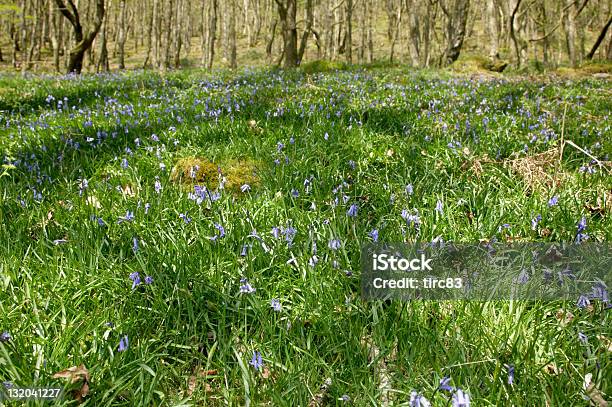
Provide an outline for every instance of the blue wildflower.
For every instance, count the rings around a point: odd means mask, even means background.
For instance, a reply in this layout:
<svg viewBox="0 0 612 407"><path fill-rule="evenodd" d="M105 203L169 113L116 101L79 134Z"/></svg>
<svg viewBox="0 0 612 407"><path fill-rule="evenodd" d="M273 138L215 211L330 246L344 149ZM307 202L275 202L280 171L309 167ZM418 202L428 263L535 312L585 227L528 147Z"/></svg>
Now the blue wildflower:
<svg viewBox="0 0 612 407"><path fill-rule="evenodd" d="M249 361L249 364L254 367L255 370L260 371L264 364L263 363L261 353L257 351L254 351L251 361Z"/></svg>
<svg viewBox="0 0 612 407"><path fill-rule="evenodd" d="M409 407L430 407L431 405L429 401L421 394L414 390L411 393L409 403Z"/></svg>
<svg viewBox="0 0 612 407"><path fill-rule="evenodd" d="M150 276L146 276L144 280L145 284L149 285L153 283L153 278Z"/></svg>
<svg viewBox="0 0 612 407"><path fill-rule="evenodd" d="M373 229L369 234L369 235L373 240L373 242L377 242L379 237L379 231L377 229Z"/></svg>
<svg viewBox="0 0 612 407"><path fill-rule="evenodd" d="M451 378L447 376L445 376L440 380L438 388L440 390L449 391L453 391L454 389L453 387L449 385Z"/></svg>
<svg viewBox="0 0 612 407"><path fill-rule="evenodd" d="M128 337L126 334L120 341L119 343L118 350L119 352L123 352L126 350L127 350L129 344Z"/></svg>
<svg viewBox="0 0 612 407"><path fill-rule="evenodd" d="M470 407L470 401L469 394L465 393L460 389L456 389L452 397L452 406L455 407Z"/></svg>
<svg viewBox="0 0 612 407"><path fill-rule="evenodd" d="M441 215L443 215L443 204L441 200L437 200L436 206L435 210Z"/></svg>
<svg viewBox="0 0 612 407"><path fill-rule="evenodd" d="M132 289L136 289L134 288L141 283L141 281L140 276L138 272L134 272L129 275L130 280L134 281L133 282Z"/></svg>
<svg viewBox="0 0 612 407"><path fill-rule="evenodd" d="M578 338L583 345L589 344L588 343L588 337L583 332L579 332L578 334Z"/></svg>
<svg viewBox="0 0 612 407"><path fill-rule="evenodd" d="M578 299L577 303L577 307L580 308L585 308L589 306L590 304L590 302L587 296L583 295L581 295Z"/></svg>
<svg viewBox="0 0 612 407"><path fill-rule="evenodd" d="M11 340L12 338L9 332L5 331L0 334L0 342L7 342Z"/></svg>
<svg viewBox="0 0 612 407"><path fill-rule="evenodd" d="M507 384L512 385L514 381L515 372L515 368L514 365L506 365L508 372Z"/></svg>
<svg viewBox="0 0 612 407"><path fill-rule="evenodd" d="M333 250L338 250L341 246L341 241L338 239L331 239L328 244L328 247Z"/></svg>
<svg viewBox="0 0 612 407"><path fill-rule="evenodd" d="M252 287L246 278L244 278L239 281L243 284L240 287L240 293L250 294L255 292L257 290L256 289Z"/></svg>
<svg viewBox="0 0 612 407"><path fill-rule="evenodd" d="M138 239L135 237L133 237L133 246L132 248L134 253L138 252L139 248L139 246Z"/></svg>
<svg viewBox="0 0 612 407"><path fill-rule="evenodd" d="M275 298L271 299L270 305L273 310L277 312L280 312L282 308L281 304L279 300Z"/></svg>
<svg viewBox="0 0 612 407"><path fill-rule="evenodd" d="M123 169L127 169L129 165L128 160L125 158L123 158L121 162L121 166Z"/></svg>
<svg viewBox="0 0 612 407"><path fill-rule="evenodd" d="M356 204L352 204L349 208L347 212L347 215L350 217L356 217L358 212L358 208Z"/></svg>
<svg viewBox="0 0 612 407"><path fill-rule="evenodd" d="M243 184L241 187L241 192L245 193L250 191L251 189L250 185L248 184Z"/></svg>
<svg viewBox="0 0 612 407"><path fill-rule="evenodd" d="M558 203L559 197L556 195L549 199L548 203L548 207L552 207L557 205Z"/></svg>

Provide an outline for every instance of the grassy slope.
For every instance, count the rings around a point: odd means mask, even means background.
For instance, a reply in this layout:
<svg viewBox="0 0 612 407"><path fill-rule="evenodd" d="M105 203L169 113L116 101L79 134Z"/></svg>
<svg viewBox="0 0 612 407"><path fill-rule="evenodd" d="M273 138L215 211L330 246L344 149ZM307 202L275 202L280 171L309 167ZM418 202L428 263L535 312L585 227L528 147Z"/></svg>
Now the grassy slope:
<svg viewBox="0 0 612 407"><path fill-rule="evenodd" d="M452 384L469 392L476 405L580 405L584 373L591 373L599 390L610 394L610 354L604 337L611 337L609 312L596 302L592 310L578 310L574 303L394 303L388 306L359 300L359 247L375 227L384 241L443 239L467 242L483 239L557 241L574 240L577 222L585 215L591 240L611 241L610 178L602 168L592 175L578 171L590 159L568 146L559 165L553 162L554 186L545 186L511 171L503 162L554 149L561 134L602 158L610 153L610 84L604 81L563 82L504 80L479 81L392 70L313 74L247 71L237 75L194 71L168 74L137 73L66 79L0 77L0 150L15 167L0 177L0 331L9 331L13 340L0 344L0 379L23 385L61 383L50 374L82 362L91 371L90 405L171 405L188 397L189 377L200 367L217 371L212 379L199 379L191 399L197 404L242 404L306 405L327 377L333 378L328 394L332 403L346 393L357 405L381 403L380 379L387 375L393 398L405 402L414 388L441 405L448 398L436 389L441 376L452 376ZM201 156L221 165L247 158L258 163L261 182L246 193L223 192L220 201L198 204L187 197L192 188L170 182L170 170L179 157ZM419 232L405 224L401 210L418 210L423 222ZM269 232L274 226L297 229L292 246ZM254 350L259 350L269 371L264 376L247 364ZM136 271L155 280L134 290L129 275ZM505 364L516 365L516 384L508 386ZM240 295L241 277L247 277L256 292ZM224 225L226 236L213 242L215 224ZM574 314L569 324L557 317L561 308ZM120 337L130 336L126 352L117 352ZM355 220L345 214L353 202L360 207ZM327 248L332 237L343 241L339 251ZM135 212L133 221L117 223L127 210ZM309 266L314 241L320 263ZM281 300L281 312L270 309L272 297ZM444 202L444 217L435 213L436 200ZM249 235L256 229L270 251ZM589 211L585 205L603 206L604 215ZM531 218L543 215L537 230L531 229ZM578 331L589 336L588 347L578 341ZM560 196L556 207L546 205L553 195ZM79 185L83 178L90 183L81 196ZM371 360L373 347L385 361ZM414 185L414 195L404 193L408 182ZM245 257L240 255L244 244L252 245ZM156 176L163 188L155 193ZM60 98L68 108L57 109ZM462 148L447 147L458 140ZM286 263L294 256L298 266Z"/></svg>

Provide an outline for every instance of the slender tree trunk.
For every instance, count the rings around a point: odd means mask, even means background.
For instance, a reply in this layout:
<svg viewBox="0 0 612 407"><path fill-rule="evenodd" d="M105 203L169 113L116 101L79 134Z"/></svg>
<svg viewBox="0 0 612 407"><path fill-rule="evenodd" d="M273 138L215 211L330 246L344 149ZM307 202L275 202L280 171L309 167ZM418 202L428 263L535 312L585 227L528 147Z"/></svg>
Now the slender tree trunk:
<svg viewBox="0 0 612 407"><path fill-rule="evenodd" d="M446 10L445 13L447 17L446 31L447 43L444 59L446 65L449 65L458 59L461 51L466 33L466 26L469 9L469 0L455 0L454 6L452 10Z"/></svg>
<svg viewBox="0 0 612 407"><path fill-rule="evenodd" d="M308 40L308 38L312 32L312 28L314 17L313 0L306 0L306 24L302 36L298 53L298 60L300 65L302 63Z"/></svg>
<svg viewBox="0 0 612 407"><path fill-rule="evenodd" d="M212 69L214 57L215 51L216 32L217 24L217 11L218 7L217 0L210 0L210 18L209 23L208 46L208 69Z"/></svg>
<svg viewBox="0 0 612 407"><path fill-rule="evenodd" d="M233 69L237 68L237 61L236 38L236 0L230 0L229 32L228 31L229 58L230 68Z"/></svg>
<svg viewBox="0 0 612 407"><path fill-rule="evenodd" d="M178 69L181 65L180 60L181 49L183 44L182 42L183 38L183 1L181 0L177 0L176 15L176 22L173 26L174 36L174 67Z"/></svg>
<svg viewBox="0 0 612 407"><path fill-rule="evenodd" d="M411 61L411 65L415 67L419 66L420 62L420 46L419 42L420 38L419 25L419 20L421 20L419 13L418 3L413 0L407 0L408 5L409 21L409 37L408 45L409 53Z"/></svg>
<svg viewBox="0 0 612 407"><path fill-rule="evenodd" d="M489 39L489 59L499 59L499 41L498 18L498 10L496 0L486 0L486 26L487 28L486 33Z"/></svg>
<svg viewBox="0 0 612 407"><path fill-rule="evenodd" d="M296 67L298 63L297 36L296 17L296 0L275 0L277 4L282 28L284 49L283 48L284 58L284 67L287 68Z"/></svg>
<svg viewBox="0 0 612 407"><path fill-rule="evenodd" d="M69 10L63 0L54 0L58 6L60 11L73 26L73 32L76 45L70 50L68 66L68 72L80 74L82 70L85 52L91 47L93 42L101 27L103 20L105 11L104 4L104 0L96 0L96 10L92 29L86 34L84 34L77 8L71 0L69 0L70 10Z"/></svg>
<svg viewBox="0 0 612 407"><path fill-rule="evenodd" d="M601 31L593 46L589 52L586 56L586 59L591 60L592 60L598 48L601 44L605 38L609 28L612 23L612 17L610 18L609 18L607 22Z"/></svg>
<svg viewBox="0 0 612 407"><path fill-rule="evenodd" d="M109 61L107 45L107 37L106 33L107 29L107 19L104 19L103 27L100 31L100 37L99 35L100 45L100 53L97 64L96 69L97 72L104 71L109 71Z"/></svg>
<svg viewBox="0 0 612 407"><path fill-rule="evenodd" d="M118 61L119 69L125 69L125 53L126 31L126 0L119 0L119 26L117 46L118 46Z"/></svg>
<svg viewBox="0 0 612 407"><path fill-rule="evenodd" d="M50 38L52 47L53 59L53 63L55 71L58 72L60 71L60 46L59 37L58 20L62 21L61 20L56 11L56 5L53 1L49 1L49 7L50 29Z"/></svg>
<svg viewBox="0 0 612 407"><path fill-rule="evenodd" d="M569 61L572 66L576 66L578 61L577 60L577 55L575 46L576 38L576 25L574 13L575 4L576 0L566 0L565 4L564 21L564 29L565 33L566 45Z"/></svg>
<svg viewBox="0 0 612 407"><path fill-rule="evenodd" d="M352 63L352 24L353 4L353 0L345 0L346 4L345 14L346 18L345 37L345 55L347 63Z"/></svg>

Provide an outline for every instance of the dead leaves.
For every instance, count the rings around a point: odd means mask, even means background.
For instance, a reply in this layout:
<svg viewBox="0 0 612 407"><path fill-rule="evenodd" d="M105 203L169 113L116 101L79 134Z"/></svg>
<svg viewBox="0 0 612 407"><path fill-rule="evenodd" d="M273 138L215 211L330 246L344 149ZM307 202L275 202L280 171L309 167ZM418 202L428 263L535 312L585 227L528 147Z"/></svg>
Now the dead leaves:
<svg viewBox="0 0 612 407"><path fill-rule="evenodd" d="M608 402L604 398L602 393L595 385L592 381L592 375L593 374L589 373L584 376L583 388L587 397L591 402L592 405L599 407L608 407Z"/></svg>
<svg viewBox="0 0 612 407"><path fill-rule="evenodd" d="M74 384L78 382L82 382L79 388L72 391L73 396L79 403L83 401L83 398L87 396L89 392L90 375L86 367L82 364L80 365L71 367L56 373L51 378L60 378L69 379L69 384Z"/></svg>
<svg viewBox="0 0 612 407"><path fill-rule="evenodd" d="M213 376L217 375L217 370L206 370L201 367L197 367L192 375L189 377L188 384L187 395L192 396L198 386L198 379L202 378L205 380ZM209 383L205 383L204 390L205 388L205 392L211 392L212 388Z"/></svg>

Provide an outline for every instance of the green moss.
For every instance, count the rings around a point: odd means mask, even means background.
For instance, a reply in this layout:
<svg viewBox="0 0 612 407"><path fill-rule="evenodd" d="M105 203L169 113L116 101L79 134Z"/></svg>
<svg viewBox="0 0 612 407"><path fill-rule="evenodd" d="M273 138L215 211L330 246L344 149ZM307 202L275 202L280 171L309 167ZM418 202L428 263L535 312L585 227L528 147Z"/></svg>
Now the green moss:
<svg viewBox="0 0 612 407"><path fill-rule="evenodd" d="M317 60L315 61L309 62L301 65L300 67L303 72L308 74L312 74L322 72L327 72L339 70L346 70L348 67L347 63L335 61L329 61Z"/></svg>

